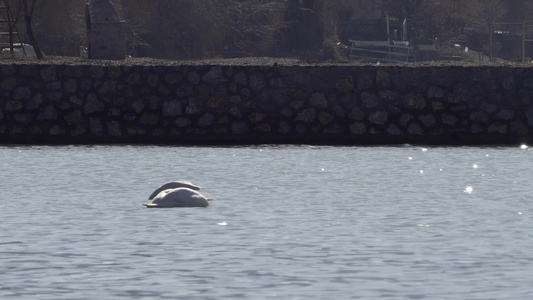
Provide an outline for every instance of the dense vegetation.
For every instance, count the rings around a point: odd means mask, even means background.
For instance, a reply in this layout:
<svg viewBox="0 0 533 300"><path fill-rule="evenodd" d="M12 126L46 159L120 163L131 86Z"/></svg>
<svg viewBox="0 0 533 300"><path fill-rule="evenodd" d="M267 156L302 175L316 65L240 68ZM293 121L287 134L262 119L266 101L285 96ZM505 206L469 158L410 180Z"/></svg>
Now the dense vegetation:
<svg viewBox="0 0 533 300"><path fill-rule="evenodd" d="M267 55L289 55L293 53L315 53L321 50L326 52L338 42L345 42L350 36L355 22L351 18L364 0L159 0L114 0L113 2L128 25L128 52L134 56L147 56L159 58L197 58L218 56ZM390 15L393 22L400 23L407 17L409 36L417 43L430 43L434 36L451 40L465 34L466 30L480 34L487 34L491 23L498 21L525 21L533 14L533 1L527 0L383 0L383 13ZM25 2L35 3L32 24L36 39L45 53L53 55L76 55L78 46L85 44L85 5L89 0L10 0L13 8ZM24 22L20 22L19 31L25 32ZM28 34L23 38L28 42Z"/></svg>

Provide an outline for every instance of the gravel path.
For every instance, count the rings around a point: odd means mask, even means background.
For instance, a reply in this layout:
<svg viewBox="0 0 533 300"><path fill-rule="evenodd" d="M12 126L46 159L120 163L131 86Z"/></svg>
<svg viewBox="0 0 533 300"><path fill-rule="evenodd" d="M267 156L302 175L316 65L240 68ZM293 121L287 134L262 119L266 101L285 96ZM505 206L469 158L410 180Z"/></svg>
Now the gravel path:
<svg viewBox="0 0 533 300"><path fill-rule="evenodd" d="M453 61L441 61L421 62L404 64L392 63L369 63L357 61L339 62L303 60L296 58L264 57L254 57L232 58L228 59L218 58L195 60L167 60L148 58L136 58L130 57L124 60L93 60L76 57L60 56L52 56L46 57L41 60L34 58L20 58L0 57L0 65L24 65L28 64L61 65L87 65L110 66L136 65L147 66L169 66L192 65L210 65L233 66L292 66L296 65L305 66L374 66L378 65L383 66L434 67L459 66L464 67L491 66L498 67L502 66L513 67L533 67L533 63L523 63L500 62L495 63L485 62Z"/></svg>

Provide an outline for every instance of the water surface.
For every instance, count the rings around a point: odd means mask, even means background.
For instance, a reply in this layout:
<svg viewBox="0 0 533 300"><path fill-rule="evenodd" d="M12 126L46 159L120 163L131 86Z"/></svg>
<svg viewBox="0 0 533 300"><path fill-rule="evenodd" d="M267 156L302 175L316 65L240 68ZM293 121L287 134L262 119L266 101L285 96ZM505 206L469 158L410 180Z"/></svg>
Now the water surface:
<svg viewBox="0 0 533 300"><path fill-rule="evenodd" d="M532 299L533 246L531 210L533 150L516 147L427 147L323 147L301 146L223 147L82 146L0 146L1 189L0 214L0 299L405 299ZM141 205L156 187L170 180L189 180L202 186L203 195L215 199L208 208L145 209Z"/></svg>

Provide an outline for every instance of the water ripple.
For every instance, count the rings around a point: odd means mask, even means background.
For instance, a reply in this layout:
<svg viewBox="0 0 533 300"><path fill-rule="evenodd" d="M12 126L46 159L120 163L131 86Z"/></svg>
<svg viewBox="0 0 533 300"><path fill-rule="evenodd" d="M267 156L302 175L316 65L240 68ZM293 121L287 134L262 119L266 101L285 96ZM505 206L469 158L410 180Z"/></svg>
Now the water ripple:
<svg viewBox="0 0 533 300"><path fill-rule="evenodd" d="M530 208L531 185L527 176L533 165L531 148L343 147L281 146L203 148L199 147L72 146L68 147L0 147L0 165L6 175L0 183L4 200L0 202L0 298L5 299L152 299L156 298L187 299L330 299L525 299L533 297L528 278L533 268ZM145 209L140 205L160 183L178 179L189 180L201 185L205 194L215 199L207 209Z"/></svg>

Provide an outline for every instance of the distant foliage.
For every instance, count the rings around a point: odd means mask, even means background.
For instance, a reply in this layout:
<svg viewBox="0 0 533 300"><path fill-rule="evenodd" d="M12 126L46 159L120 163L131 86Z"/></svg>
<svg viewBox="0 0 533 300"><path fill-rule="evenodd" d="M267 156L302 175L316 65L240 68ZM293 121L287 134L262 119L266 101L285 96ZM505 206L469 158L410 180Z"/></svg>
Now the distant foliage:
<svg viewBox="0 0 533 300"><path fill-rule="evenodd" d="M335 53L334 44L348 42L351 17L358 8L354 0L144 0L112 0L128 27L128 51L130 55L172 59L181 58L198 58L220 56L254 56L291 55L304 52L320 52ZM486 33L490 23L497 21L521 21L529 19L533 12L533 1L529 0L383 0L384 13L389 14L394 22L400 25L403 19L408 19L408 37L421 43L431 43L435 36L443 40L451 40L463 34L466 29ZM77 55L80 47L86 44L85 6L90 0L38 0L33 19L33 27L36 37L45 53L51 55ZM14 7L23 0L9 0ZM20 24L19 32L24 32L24 25Z"/></svg>

